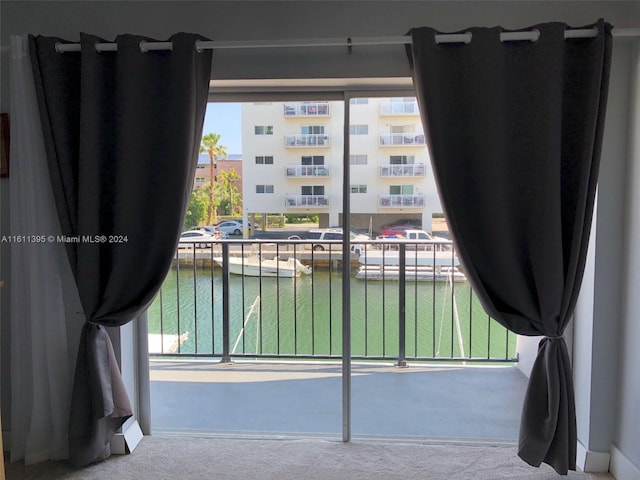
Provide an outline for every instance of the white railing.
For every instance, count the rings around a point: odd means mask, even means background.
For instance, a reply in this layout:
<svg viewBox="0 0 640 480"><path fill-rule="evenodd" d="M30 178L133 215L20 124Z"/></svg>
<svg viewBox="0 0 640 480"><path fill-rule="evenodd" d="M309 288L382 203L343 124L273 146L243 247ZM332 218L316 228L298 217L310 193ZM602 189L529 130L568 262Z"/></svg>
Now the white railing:
<svg viewBox="0 0 640 480"><path fill-rule="evenodd" d="M330 107L328 102L305 102L301 103L284 103L284 117L307 117L330 116Z"/></svg>
<svg viewBox="0 0 640 480"><path fill-rule="evenodd" d="M286 134L284 138L284 143L286 148L309 147L330 147L330 137L326 134Z"/></svg>
<svg viewBox="0 0 640 480"><path fill-rule="evenodd" d="M422 133L386 133L380 135L380 146L422 146L426 145L425 135Z"/></svg>
<svg viewBox="0 0 640 480"><path fill-rule="evenodd" d="M329 206L329 195L286 195L286 207L314 207L325 208Z"/></svg>
<svg viewBox="0 0 640 480"><path fill-rule="evenodd" d="M384 164L379 166L379 175L382 177L401 177L424 176L426 175L426 168L425 164L420 163L418 164Z"/></svg>
<svg viewBox="0 0 640 480"><path fill-rule="evenodd" d="M384 102L380 104L380 115L419 115L419 108L416 100L411 101L404 101L400 102L396 101L392 101Z"/></svg>
<svg viewBox="0 0 640 480"><path fill-rule="evenodd" d="M325 165L287 165L285 168L285 173L286 177L329 177L329 167Z"/></svg>
<svg viewBox="0 0 640 480"><path fill-rule="evenodd" d="M379 196L379 206L385 208L414 207L424 207L424 195L420 194L385 194Z"/></svg>

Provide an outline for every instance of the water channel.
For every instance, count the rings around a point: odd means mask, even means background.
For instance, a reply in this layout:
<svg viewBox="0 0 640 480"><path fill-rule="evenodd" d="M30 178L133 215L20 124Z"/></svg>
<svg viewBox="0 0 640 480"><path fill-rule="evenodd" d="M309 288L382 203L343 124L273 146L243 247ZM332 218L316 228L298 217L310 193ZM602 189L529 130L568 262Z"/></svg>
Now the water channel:
<svg viewBox="0 0 640 480"><path fill-rule="evenodd" d="M335 357L341 355L341 272L315 269L311 275L303 275L297 278L279 278L230 276L230 350L232 354L287 356ZM435 359L467 358L504 360L515 358L515 336L486 315L467 281L450 284L445 282L406 282L406 358ZM223 295L221 269L217 265L205 267L180 267L171 269L160 292L148 311L149 334L181 335L184 341L176 353L220 356L222 352L222 299ZM398 280L366 281L351 277L351 318L352 356L363 358L396 358L399 350L399 321Z"/></svg>

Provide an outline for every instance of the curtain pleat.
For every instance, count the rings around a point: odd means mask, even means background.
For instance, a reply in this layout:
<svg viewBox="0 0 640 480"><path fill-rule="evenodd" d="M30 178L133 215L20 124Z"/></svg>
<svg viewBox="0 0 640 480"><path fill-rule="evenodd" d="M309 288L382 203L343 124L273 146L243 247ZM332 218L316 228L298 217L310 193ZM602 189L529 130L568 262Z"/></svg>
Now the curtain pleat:
<svg viewBox="0 0 640 480"><path fill-rule="evenodd" d="M72 465L83 466L108 457L111 437L132 413L106 327L118 327L130 321L146 309L158 291L171 265L192 185L209 86L211 51L197 52L194 43L203 37L180 32L169 39L173 46L171 51L141 52L140 43L151 39L132 35L122 35L116 38L117 52L96 52L94 45L106 40L81 33L81 53L56 53L55 46L62 39L30 36L33 67L52 185L63 233L79 241L65 244L87 322L83 328L77 358L69 430L69 454Z"/></svg>
<svg viewBox="0 0 640 480"><path fill-rule="evenodd" d="M543 336L524 400L518 454L531 465L549 464L560 474L574 469L577 439L572 374L566 345L562 335L574 309L582 279L592 217L600 157L611 52L611 26L599 20L596 38L564 39L566 24L552 23L532 26L541 33L537 41L500 42L501 28L471 28L459 33L471 32L472 40L467 44L436 44L435 35L441 33L426 27L411 29L412 44L408 53L438 189L456 246L465 271L487 313L508 329L522 335Z"/></svg>

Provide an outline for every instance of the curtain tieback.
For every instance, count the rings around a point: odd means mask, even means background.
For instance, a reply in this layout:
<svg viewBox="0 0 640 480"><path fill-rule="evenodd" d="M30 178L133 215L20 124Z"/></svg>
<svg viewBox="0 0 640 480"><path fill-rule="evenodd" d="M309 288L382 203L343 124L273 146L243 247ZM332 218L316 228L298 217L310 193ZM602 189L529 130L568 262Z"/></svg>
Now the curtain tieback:
<svg viewBox="0 0 640 480"><path fill-rule="evenodd" d="M550 340L555 340L562 339L563 337L563 335L556 335L558 336L550 335L545 335L545 339L546 338Z"/></svg>

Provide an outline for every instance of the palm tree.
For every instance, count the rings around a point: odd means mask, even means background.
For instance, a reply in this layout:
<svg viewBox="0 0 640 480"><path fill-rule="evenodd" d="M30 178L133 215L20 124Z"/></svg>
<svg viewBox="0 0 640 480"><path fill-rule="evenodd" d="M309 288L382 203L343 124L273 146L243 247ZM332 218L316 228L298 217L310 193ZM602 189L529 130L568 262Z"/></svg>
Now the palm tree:
<svg viewBox="0 0 640 480"><path fill-rule="evenodd" d="M208 224L212 224L215 223L216 215L213 198L214 194L214 178L215 180L214 170L215 162L218 157L224 157L228 154L225 146L218 144L221 138L221 134L209 133L202 137L199 153L204 153L208 154L210 161L210 199Z"/></svg>
<svg viewBox="0 0 640 480"><path fill-rule="evenodd" d="M224 170L220 172L220 183L221 189L225 194L229 205L228 210L228 215L233 215L234 199L240 196L237 189L234 185L234 183L241 179L239 175L234 168L228 170Z"/></svg>

